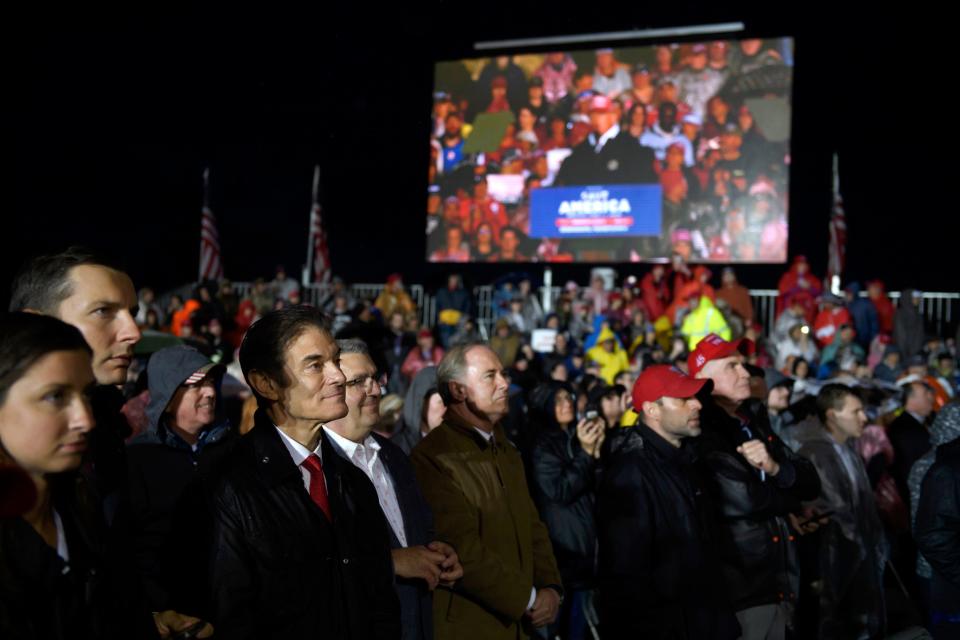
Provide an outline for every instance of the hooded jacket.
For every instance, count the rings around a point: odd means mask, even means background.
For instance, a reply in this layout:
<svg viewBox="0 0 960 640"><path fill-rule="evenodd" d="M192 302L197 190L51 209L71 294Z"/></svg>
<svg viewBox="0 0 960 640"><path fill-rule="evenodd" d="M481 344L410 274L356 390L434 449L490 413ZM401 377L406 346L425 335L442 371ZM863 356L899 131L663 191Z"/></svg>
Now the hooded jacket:
<svg viewBox="0 0 960 640"><path fill-rule="evenodd" d="M409 456L414 448L422 439L421 428L425 396L428 390L437 386L436 366L429 366L420 370L413 379L406 393L402 414L403 418L401 428L391 437L391 441L398 446Z"/></svg>
<svg viewBox="0 0 960 640"><path fill-rule="evenodd" d="M625 350L620 346L619 341L613 331L608 327L604 326L597 337L596 345L589 349L587 353L587 358L599 364L601 368L601 375L608 384L612 385L617 374L629 368L629 361ZM613 351L606 351L601 344L611 339L614 343Z"/></svg>
<svg viewBox="0 0 960 640"><path fill-rule="evenodd" d="M930 468L936 460L936 449L941 445L951 442L960 438L960 403L953 402L946 405L937 416L930 429L930 441L932 446L930 450L912 465L907 482L910 494L911 524L916 522L917 513L923 480ZM917 575L928 579L932 577L932 571L930 565L922 554L918 554L917 569Z"/></svg>
<svg viewBox="0 0 960 640"><path fill-rule="evenodd" d="M702 294L696 307L685 317L680 332L686 337L689 350L693 351L698 343L705 337L713 332L725 340L730 340L732 337L730 329L722 314L716 307L708 295Z"/></svg>
<svg viewBox="0 0 960 640"><path fill-rule="evenodd" d="M214 365L207 358L191 347L180 345L160 350L152 356L147 369L150 400L147 410L149 429L132 440L127 447L131 536L134 555L144 582L147 599L155 611L165 609L167 597L163 568L167 542L172 531L174 514L185 490L196 478L202 454L207 455L209 450L236 437L228 421L224 416L219 398L219 378L225 369L220 365ZM194 448L168 427L166 410L178 388L192 375L205 367L218 378L217 408L215 421L201 432Z"/></svg>
<svg viewBox="0 0 960 640"><path fill-rule="evenodd" d="M557 392L564 389L575 399L573 388L568 383L550 382L537 387L531 395L531 414L538 423L532 454L531 492L542 519L548 530L565 589L589 589L594 585L596 554L596 533L593 513L595 498L594 494L597 460L583 450L576 435L576 419L564 431L557 422L554 409Z"/></svg>
<svg viewBox="0 0 960 640"><path fill-rule="evenodd" d="M879 318L876 308L869 299L860 297L861 288L858 283L852 283L847 286L847 291L852 294L853 299L847 303L847 308L852 318L854 327L856 331L856 342L866 350L880 329Z"/></svg>
<svg viewBox="0 0 960 640"><path fill-rule="evenodd" d="M798 453L813 463L820 477L821 495L811 503L818 513L833 512L827 524L820 528L819 565L823 586L820 596L820 629L818 638L859 637L865 630L874 638L884 626L881 566L883 531L864 462L850 442L838 444L818 419L811 417L796 427L793 436L799 445Z"/></svg>

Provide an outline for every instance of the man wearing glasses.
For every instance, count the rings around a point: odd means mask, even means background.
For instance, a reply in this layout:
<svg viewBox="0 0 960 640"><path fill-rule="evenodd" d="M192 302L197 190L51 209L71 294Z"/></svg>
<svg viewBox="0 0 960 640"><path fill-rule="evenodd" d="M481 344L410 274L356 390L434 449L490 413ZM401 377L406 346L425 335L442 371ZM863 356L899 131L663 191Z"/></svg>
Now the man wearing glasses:
<svg viewBox="0 0 960 640"><path fill-rule="evenodd" d="M379 406L382 386L387 382L379 376L366 344L361 339L337 340L340 351L340 367L345 377L345 398L348 409L347 416L324 424L324 430L334 451L360 469L372 482L377 492L381 508L390 527L391 553L397 579L395 586L401 605L402 639L407 640L428 640L433 638L432 611L432 591L439 585L450 587L463 573L456 553L450 545L434 539L432 513L417 484L412 466L403 451L386 438L371 432L380 419Z"/></svg>

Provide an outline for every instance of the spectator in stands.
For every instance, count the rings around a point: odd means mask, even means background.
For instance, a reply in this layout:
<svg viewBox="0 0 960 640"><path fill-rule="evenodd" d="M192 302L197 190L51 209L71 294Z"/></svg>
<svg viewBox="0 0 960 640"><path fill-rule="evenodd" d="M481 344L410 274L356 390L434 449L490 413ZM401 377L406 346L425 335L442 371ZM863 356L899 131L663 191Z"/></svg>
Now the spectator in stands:
<svg viewBox="0 0 960 640"><path fill-rule="evenodd" d="M287 275L284 265L280 264L276 266L274 278L271 283L272 293L274 299L289 300L291 295L295 292L299 293L300 287L299 283L294 279Z"/></svg>
<svg viewBox="0 0 960 640"><path fill-rule="evenodd" d="M687 340L687 348L692 351L700 341L708 335L715 334L726 340L731 340L731 331L725 319L708 296L704 294L698 287L688 299L690 310L683 320L680 332Z"/></svg>
<svg viewBox="0 0 960 640"><path fill-rule="evenodd" d="M893 321L895 310L890 298L887 296L885 286L883 282L879 280L872 280L867 282L867 291L869 300L872 302L877 312L879 324L879 330L882 334L891 335L893 331Z"/></svg>
<svg viewBox="0 0 960 640"><path fill-rule="evenodd" d="M694 165L695 161L693 145L682 133L677 116L677 108L675 104L668 102L664 102L659 107L659 117L658 122L649 128L640 138L640 145L652 149L657 160L665 162L667 154L667 149L673 145L679 145L683 152L684 166L689 167Z"/></svg>
<svg viewBox="0 0 960 640"><path fill-rule="evenodd" d="M541 78L543 82L544 95L548 103L555 105L568 97L573 90L573 79L578 67L568 54L561 52L551 52L546 55L543 63L535 72L535 76Z"/></svg>
<svg viewBox="0 0 960 640"><path fill-rule="evenodd" d="M604 95L612 100L632 87L632 83L628 66L616 60L613 49L605 48L596 50L596 65L594 69L592 88L597 92Z"/></svg>
<svg viewBox="0 0 960 640"><path fill-rule="evenodd" d="M472 300L470 295L463 287L462 279L459 274L449 274L447 278L447 284L445 288L438 291L436 295L437 322L440 334L441 343L445 348L449 346L450 339L462 320L471 313Z"/></svg>
<svg viewBox="0 0 960 640"><path fill-rule="evenodd" d="M823 348L832 343L843 325L852 325L852 320L849 313L843 305L843 299L830 293L825 293L820 299L820 310L813 324L813 332L818 345Z"/></svg>
<svg viewBox="0 0 960 640"><path fill-rule="evenodd" d="M422 368L429 366L436 366L445 354L443 348L435 345L434 333L427 327L423 326L417 335L417 345L410 350L401 367L401 372L410 382Z"/></svg>
<svg viewBox="0 0 960 640"><path fill-rule="evenodd" d="M588 350L586 357L601 366L601 377L610 385L614 384L614 378L621 371L629 368L629 362L626 352L619 342L613 331L604 324L597 337L596 344Z"/></svg>
<svg viewBox="0 0 960 640"><path fill-rule="evenodd" d="M879 331L879 317L875 307L869 299L860 296L861 288L858 283L854 282L847 285L845 292L846 306L851 316L853 326L856 331L856 342L865 351L869 348L872 341Z"/></svg>
<svg viewBox="0 0 960 640"><path fill-rule="evenodd" d="M777 369L784 369L791 359L802 359L808 363L818 361L818 351L810 335L810 331L807 325L797 322L789 330L786 336L775 341L776 362ZM780 318L791 318L789 308Z"/></svg>
<svg viewBox="0 0 960 640"><path fill-rule="evenodd" d="M753 323L754 312L749 290L738 282L735 272L732 267L725 267L722 272L721 285L716 294L717 299L726 301L732 311L738 315L748 325Z"/></svg>
<svg viewBox="0 0 960 640"><path fill-rule="evenodd" d="M408 456L422 438L435 428L439 426L442 421L446 408L436 390L436 367L428 366L420 370L413 379L408 387L404 401L402 427L392 435L392 439Z"/></svg>
<svg viewBox="0 0 960 640"><path fill-rule="evenodd" d="M394 310L398 310L405 314L414 314L416 311L416 306L411 298L404 289L402 276L398 273L394 273L387 277L386 285L377 298L374 304L379 310L382 317L388 318Z"/></svg>
<svg viewBox="0 0 960 640"><path fill-rule="evenodd" d="M909 288L901 291L901 296L899 300L899 306L893 318L893 336L894 342L900 350L902 358L907 361L921 352L926 334L924 321L919 311L919 305L922 299L921 292Z"/></svg>

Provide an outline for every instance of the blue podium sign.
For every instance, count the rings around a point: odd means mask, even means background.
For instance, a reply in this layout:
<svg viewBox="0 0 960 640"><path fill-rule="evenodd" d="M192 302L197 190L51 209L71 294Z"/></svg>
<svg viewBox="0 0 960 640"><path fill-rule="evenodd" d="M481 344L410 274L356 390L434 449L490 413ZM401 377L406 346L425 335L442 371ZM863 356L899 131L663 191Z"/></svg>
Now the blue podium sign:
<svg viewBox="0 0 960 640"><path fill-rule="evenodd" d="M586 238L628 236L661 236L662 206L662 190L660 185L651 185L620 185L547 188L536 189L531 192L530 215L530 236L554 238Z"/></svg>

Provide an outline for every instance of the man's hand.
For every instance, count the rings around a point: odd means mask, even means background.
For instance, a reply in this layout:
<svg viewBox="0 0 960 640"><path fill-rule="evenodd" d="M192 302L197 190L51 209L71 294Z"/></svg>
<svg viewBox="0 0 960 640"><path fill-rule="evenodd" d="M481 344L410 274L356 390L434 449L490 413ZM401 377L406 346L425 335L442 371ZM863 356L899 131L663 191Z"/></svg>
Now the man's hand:
<svg viewBox="0 0 960 640"><path fill-rule="evenodd" d="M811 507L805 507L800 515L792 513L788 514L788 519L792 527L801 535L806 535L815 532L819 527L828 523L830 517L825 514L822 518L815 518L818 514L816 510Z"/></svg>
<svg viewBox="0 0 960 640"><path fill-rule="evenodd" d="M439 586L452 587L455 582L463 577L463 568L460 562L457 554L453 547L446 543L438 541L434 541L426 546L430 550L443 554L444 560L440 566L441 572L439 578Z"/></svg>
<svg viewBox="0 0 960 640"><path fill-rule="evenodd" d="M434 590L438 585L441 574L441 566L446 558L443 554L420 545L412 547L391 550L395 573L399 577L414 579L418 578L426 581L429 589Z"/></svg>
<svg viewBox="0 0 960 640"><path fill-rule="evenodd" d="M172 610L165 610L165 611L154 613L153 617L158 633L161 638L168 638L173 634L193 626L201 619L182 614ZM200 638L207 638L213 635L214 629L211 624L205 622L205 625L191 637Z"/></svg>
<svg viewBox="0 0 960 640"><path fill-rule="evenodd" d="M560 603L560 595L552 588L547 587L537 591L536 597L532 607L526 614L528 616L533 627L537 628L545 626L554 622L558 614Z"/></svg>
<svg viewBox="0 0 960 640"><path fill-rule="evenodd" d="M755 439L747 442L737 447L737 452L741 454L748 462L752 466L765 472L771 476L776 476L780 469L779 465L770 455L766 447L762 441Z"/></svg>

